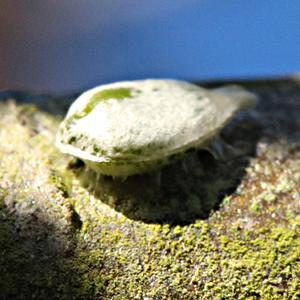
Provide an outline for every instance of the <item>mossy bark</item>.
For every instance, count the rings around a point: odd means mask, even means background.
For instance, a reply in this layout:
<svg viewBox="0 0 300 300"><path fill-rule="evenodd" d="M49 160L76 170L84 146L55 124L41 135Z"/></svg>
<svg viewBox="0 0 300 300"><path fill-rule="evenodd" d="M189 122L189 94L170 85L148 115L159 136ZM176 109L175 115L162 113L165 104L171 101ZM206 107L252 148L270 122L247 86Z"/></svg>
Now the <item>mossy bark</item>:
<svg viewBox="0 0 300 300"><path fill-rule="evenodd" d="M239 116L222 131L221 138L225 144L225 159L216 162L205 152L188 154L184 168L178 163L163 170L161 184L156 186L155 176L150 178L135 178L139 182L116 183L108 179L99 179L107 189L104 195L99 192L93 193L88 189L79 175L85 167L60 154L54 146L55 132L72 98L56 98L18 93L11 93L15 100L2 99L0 107L0 299L233 299L300 299L300 82L296 77L291 79L238 82L259 95L259 103L255 109ZM153 187L159 189L152 193ZM206 86L219 85L210 83Z"/></svg>

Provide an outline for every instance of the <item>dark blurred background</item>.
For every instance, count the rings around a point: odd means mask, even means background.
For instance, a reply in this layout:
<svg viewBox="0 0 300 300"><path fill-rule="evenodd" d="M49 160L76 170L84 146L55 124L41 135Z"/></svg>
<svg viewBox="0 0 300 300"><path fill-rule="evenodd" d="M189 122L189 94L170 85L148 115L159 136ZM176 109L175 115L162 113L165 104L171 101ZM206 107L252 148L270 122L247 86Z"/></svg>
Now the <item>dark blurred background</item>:
<svg viewBox="0 0 300 300"><path fill-rule="evenodd" d="M257 0L247 1L229 0L225 1L209 0L153 0L149 1L135 0L105 0L39 1L1 0L0 5L0 89L28 89L36 91L60 93L83 89L106 82L149 77L170 77L191 80L201 80L271 76L297 73L300 69L300 1L286 0Z"/></svg>

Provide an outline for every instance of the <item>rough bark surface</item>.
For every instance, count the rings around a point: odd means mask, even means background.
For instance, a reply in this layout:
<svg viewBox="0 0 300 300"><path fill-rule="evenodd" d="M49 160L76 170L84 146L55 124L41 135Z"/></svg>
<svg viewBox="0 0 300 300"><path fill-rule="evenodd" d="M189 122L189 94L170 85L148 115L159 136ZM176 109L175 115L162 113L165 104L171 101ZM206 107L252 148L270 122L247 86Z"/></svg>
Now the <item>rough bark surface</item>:
<svg viewBox="0 0 300 300"><path fill-rule="evenodd" d="M239 83L260 96L256 108L240 115L221 132L224 155L222 159L216 160L206 151L187 154L184 159L162 170L160 184L157 180L158 174L134 177L124 182L96 176L81 163L59 153L54 144L55 132L74 96L55 98L50 96L16 92L0 93L0 201L0 299L300 299L300 81L297 77L279 80L243 81ZM210 83L206 86L216 86L220 83Z"/></svg>

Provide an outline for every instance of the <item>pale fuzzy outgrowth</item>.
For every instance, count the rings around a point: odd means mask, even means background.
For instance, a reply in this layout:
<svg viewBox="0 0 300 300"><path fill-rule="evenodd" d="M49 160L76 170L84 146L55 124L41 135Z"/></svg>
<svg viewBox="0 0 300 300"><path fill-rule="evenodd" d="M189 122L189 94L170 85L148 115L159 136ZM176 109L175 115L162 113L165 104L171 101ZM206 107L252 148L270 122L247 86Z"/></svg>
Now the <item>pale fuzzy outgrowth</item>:
<svg viewBox="0 0 300 300"><path fill-rule="evenodd" d="M137 174L146 173L169 163L173 157L179 155L192 148L202 148L229 122L238 111L254 105L255 101L254 95L237 86L231 86L212 90L208 90L186 82L173 80L140 80L142 81L121 82L97 87L84 93L72 104L65 120L61 125L57 137L57 145L61 151L75 156L85 161L87 165L99 173L116 177L125 177Z"/></svg>

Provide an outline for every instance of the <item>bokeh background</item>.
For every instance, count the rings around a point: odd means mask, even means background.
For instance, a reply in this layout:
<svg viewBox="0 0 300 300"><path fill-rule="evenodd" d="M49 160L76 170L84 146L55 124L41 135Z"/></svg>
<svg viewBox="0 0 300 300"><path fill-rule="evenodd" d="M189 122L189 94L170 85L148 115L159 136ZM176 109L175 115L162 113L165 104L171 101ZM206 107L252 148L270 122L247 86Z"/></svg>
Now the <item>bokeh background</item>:
<svg viewBox="0 0 300 300"><path fill-rule="evenodd" d="M297 73L300 69L300 1L292 0L255 0L249 1L229 0L225 1L209 0L153 0L149 1L137 0L78 0L66 1L34 0L30 1L2 0L0 4L0 89L22 89L60 93L84 89L99 84L119 80L135 79L149 77L168 77L192 80L203 80L273 76Z"/></svg>

